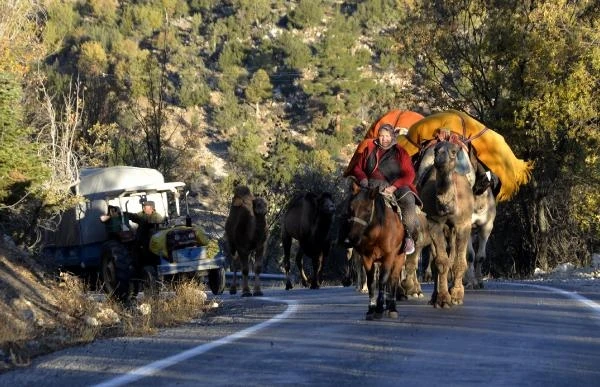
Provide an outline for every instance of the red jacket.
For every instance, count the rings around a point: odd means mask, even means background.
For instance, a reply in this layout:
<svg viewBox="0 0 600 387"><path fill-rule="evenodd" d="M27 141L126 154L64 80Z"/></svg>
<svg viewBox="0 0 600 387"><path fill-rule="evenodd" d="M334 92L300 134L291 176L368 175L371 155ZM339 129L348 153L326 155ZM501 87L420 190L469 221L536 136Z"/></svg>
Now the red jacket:
<svg viewBox="0 0 600 387"><path fill-rule="evenodd" d="M357 162L351 172L358 182L364 179L387 180L379 168L380 157L386 152L376 144L375 139L368 140L366 149L361 153ZM389 184L399 188L404 186L409 188L416 194L416 189L413 183L415 177L415 173L410 156L401 146L395 143L395 162L399 166L399 170L395 175L394 181L388 181ZM374 160L370 160L372 165L375 160L374 168L368 176L369 165L368 164L369 158L373 153ZM393 162L389 158L387 162Z"/></svg>

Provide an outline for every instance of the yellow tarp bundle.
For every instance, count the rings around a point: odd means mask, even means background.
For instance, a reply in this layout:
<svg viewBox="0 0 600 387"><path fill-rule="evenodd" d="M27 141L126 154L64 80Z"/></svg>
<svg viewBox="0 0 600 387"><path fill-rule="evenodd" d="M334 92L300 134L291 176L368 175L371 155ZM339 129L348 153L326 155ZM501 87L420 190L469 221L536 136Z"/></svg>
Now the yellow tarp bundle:
<svg viewBox="0 0 600 387"><path fill-rule="evenodd" d="M518 159L504 139L504 137L490 129L465 113L453 110L449 110L425 117L411 126L407 134L398 138L398 142L411 156L418 152L422 142L433 139L437 130L441 128L447 129L467 139L472 138L471 142L477 153L478 159L482 162L498 177L502 184L497 199L501 201L508 200L514 196L521 185L527 183L530 179L533 166L533 162Z"/></svg>
<svg viewBox="0 0 600 387"><path fill-rule="evenodd" d="M149 248L152 253L163 257L167 257L168 255L166 239L168 233L174 229L192 229L195 231L196 239L200 245L204 246L208 244L209 241L202 228L198 226L187 227L185 226L180 226L173 228L169 229L161 230L152 235Z"/></svg>

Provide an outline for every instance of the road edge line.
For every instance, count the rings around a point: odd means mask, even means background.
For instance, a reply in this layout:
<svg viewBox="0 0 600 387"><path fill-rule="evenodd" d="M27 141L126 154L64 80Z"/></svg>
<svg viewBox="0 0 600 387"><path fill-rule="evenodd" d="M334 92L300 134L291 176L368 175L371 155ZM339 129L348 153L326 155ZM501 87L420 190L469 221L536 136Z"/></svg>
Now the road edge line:
<svg viewBox="0 0 600 387"><path fill-rule="evenodd" d="M541 290L544 290L560 294L579 302L583 304L589 308L594 312L596 318L600 319L600 305L594 301L587 298L573 291L569 291L554 287L545 285L541 285L524 283L501 283L509 286L521 286L537 288Z"/></svg>
<svg viewBox="0 0 600 387"><path fill-rule="evenodd" d="M285 311L275 316L270 319L214 341L205 343L180 353L161 360L155 361L145 366L130 371L125 374L101 383L93 385L93 387L113 387L122 386L152 375L171 366L194 357L205 353L213 349L223 345L229 344L235 341L249 336L269 326L284 320L297 311L298 305L297 300L284 300L268 297L256 297L259 299L274 302L286 303L288 306Z"/></svg>

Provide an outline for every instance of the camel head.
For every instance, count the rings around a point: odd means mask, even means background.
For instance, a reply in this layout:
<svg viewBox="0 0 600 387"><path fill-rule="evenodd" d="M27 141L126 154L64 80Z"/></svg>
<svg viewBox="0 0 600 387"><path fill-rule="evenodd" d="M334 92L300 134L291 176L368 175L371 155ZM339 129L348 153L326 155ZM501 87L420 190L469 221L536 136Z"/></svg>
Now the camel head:
<svg viewBox="0 0 600 387"><path fill-rule="evenodd" d="M434 165L437 170L445 174L450 174L455 169L459 154L461 150L460 145L445 141L443 141L436 144L434 150Z"/></svg>
<svg viewBox="0 0 600 387"><path fill-rule="evenodd" d="M324 192L319 195L318 200L318 204L319 212L324 215L333 215L335 211L335 203L332 196L329 192Z"/></svg>
<svg viewBox="0 0 600 387"><path fill-rule="evenodd" d="M261 216L263 217L267 215L268 209L267 201L264 198L260 197L256 197L252 202L253 212L255 216Z"/></svg>

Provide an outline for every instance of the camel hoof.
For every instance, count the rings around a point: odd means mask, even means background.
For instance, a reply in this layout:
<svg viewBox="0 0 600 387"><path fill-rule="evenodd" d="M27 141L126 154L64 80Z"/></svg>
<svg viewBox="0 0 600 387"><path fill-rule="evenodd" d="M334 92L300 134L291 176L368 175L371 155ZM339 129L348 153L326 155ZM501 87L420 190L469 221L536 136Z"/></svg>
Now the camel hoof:
<svg viewBox="0 0 600 387"><path fill-rule="evenodd" d="M344 287L348 287L352 285L352 280L350 279L346 279L342 280L342 286Z"/></svg>
<svg viewBox="0 0 600 387"><path fill-rule="evenodd" d="M308 287L308 282L306 280L302 280L301 282L303 287L306 287L304 288Z"/></svg>
<svg viewBox="0 0 600 387"><path fill-rule="evenodd" d="M229 292L230 292L231 295L235 295L237 292L237 288L235 287L231 287Z"/></svg>
<svg viewBox="0 0 600 387"><path fill-rule="evenodd" d="M241 297L251 297L252 295L252 293L248 290L249 291L244 291L241 295Z"/></svg>
<svg viewBox="0 0 600 387"><path fill-rule="evenodd" d="M451 303L447 302L443 302L439 303L438 302L434 302L431 304L435 307L433 308L447 309L451 308Z"/></svg>
<svg viewBox="0 0 600 387"><path fill-rule="evenodd" d="M383 313L381 312L375 312L373 316L375 320L381 320L383 317Z"/></svg>
<svg viewBox="0 0 600 387"><path fill-rule="evenodd" d="M388 314L389 318L394 319L398 319L399 315L397 311L389 311Z"/></svg>
<svg viewBox="0 0 600 387"><path fill-rule="evenodd" d="M289 290L293 288L293 286L289 280L287 283L286 281L286 290Z"/></svg>
<svg viewBox="0 0 600 387"><path fill-rule="evenodd" d="M263 296L263 292L260 290L256 290L253 292L253 296L257 296L258 297Z"/></svg>
<svg viewBox="0 0 600 387"><path fill-rule="evenodd" d="M320 286L318 284L314 284L310 286L310 289L320 289Z"/></svg>

